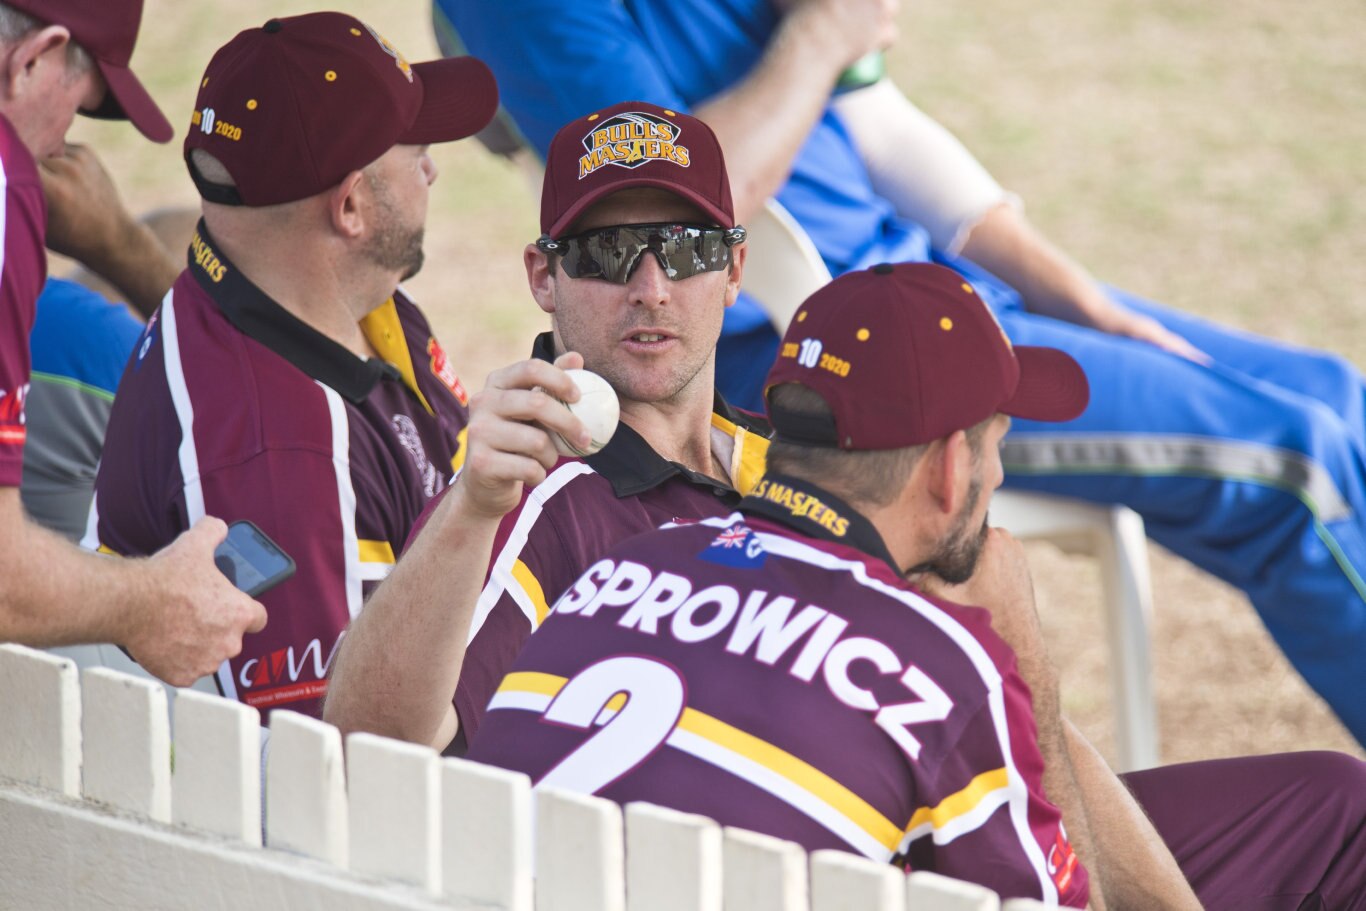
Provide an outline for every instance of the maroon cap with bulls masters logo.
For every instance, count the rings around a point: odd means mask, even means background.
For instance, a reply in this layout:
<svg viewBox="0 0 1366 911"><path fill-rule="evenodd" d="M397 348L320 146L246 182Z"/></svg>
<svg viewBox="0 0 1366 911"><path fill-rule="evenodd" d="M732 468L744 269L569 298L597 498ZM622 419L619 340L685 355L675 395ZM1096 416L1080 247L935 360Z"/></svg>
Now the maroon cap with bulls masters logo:
<svg viewBox="0 0 1366 911"><path fill-rule="evenodd" d="M397 144L419 145L451 141L472 135L493 119L498 99L496 84L486 65L470 56L412 64L378 32L347 14L324 12L270 20L261 27L242 31L214 55L201 81L184 153L197 187L206 200L231 205L268 206L307 198L336 186L351 172L366 167ZM225 166L236 187L209 182L194 166L192 150L204 149Z"/></svg>
<svg viewBox="0 0 1366 911"><path fill-rule="evenodd" d="M692 116L640 101L626 101L573 120L557 132L547 153L541 203L541 231L556 239L590 206L613 192L634 187L652 187L669 191L693 203L723 228L735 227L731 192L721 147L714 133L705 123Z"/></svg>
<svg viewBox="0 0 1366 911"><path fill-rule="evenodd" d="M834 426L808 415L787 413L768 404L776 439L795 443L858 450L883 450L921 445L971 427L997 413L1044 421L1065 421L1079 416L1089 402L1089 387L1083 369L1069 354L1049 347L1012 346L995 317L966 280L949 268L927 263L904 263L845 274L818 290L802 304L785 333L777 361L766 379L766 396L778 384L798 383L818 393L833 413Z"/></svg>
<svg viewBox="0 0 1366 911"><path fill-rule="evenodd" d="M109 90L99 108L83 112L90 116L107 119L128 119L146 137L157 142L168 142L173 136L172 127L128 65L136 42L143 6L142 0L6 0L7 5L27 13L45 24L60 25L68 29L74 41L87 51L93 59Z"/></svg>

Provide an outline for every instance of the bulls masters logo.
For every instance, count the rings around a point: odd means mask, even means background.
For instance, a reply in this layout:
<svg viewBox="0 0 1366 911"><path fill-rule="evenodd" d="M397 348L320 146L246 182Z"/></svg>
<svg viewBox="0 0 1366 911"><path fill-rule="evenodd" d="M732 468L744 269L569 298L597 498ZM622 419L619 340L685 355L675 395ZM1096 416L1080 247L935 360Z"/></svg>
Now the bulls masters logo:
<svg viewBox="0 0 1366 911"><path fill-rule="evenodd" d="M608 164L633 169L652 161L669 161L682 167L689 166L689 149L677 143L682 131L676 124L652 114L640 112L622 112L600 123L582 139L586 152L579 161L579 180Z"/></svg>

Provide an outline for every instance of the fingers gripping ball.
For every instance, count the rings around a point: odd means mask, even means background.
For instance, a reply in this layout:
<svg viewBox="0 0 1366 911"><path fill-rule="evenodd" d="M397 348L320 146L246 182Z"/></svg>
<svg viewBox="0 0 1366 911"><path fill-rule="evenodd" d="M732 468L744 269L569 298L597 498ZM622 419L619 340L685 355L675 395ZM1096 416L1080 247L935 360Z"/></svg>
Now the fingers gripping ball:
<svg viewBox="0 0 1366 911"><path fill-rule="evenodd" d="M568 369L567 373L579 388L580 400L572 403L560 402L572 413L582 421L593 437L588 447L581 449L573 445L557 433L552 433L552 439L557 451L566 456L585 456L594 454L603 448L611 438L618 425L620 410L619 401L613 388L600 376L590 371L581 369Z"/></svg>

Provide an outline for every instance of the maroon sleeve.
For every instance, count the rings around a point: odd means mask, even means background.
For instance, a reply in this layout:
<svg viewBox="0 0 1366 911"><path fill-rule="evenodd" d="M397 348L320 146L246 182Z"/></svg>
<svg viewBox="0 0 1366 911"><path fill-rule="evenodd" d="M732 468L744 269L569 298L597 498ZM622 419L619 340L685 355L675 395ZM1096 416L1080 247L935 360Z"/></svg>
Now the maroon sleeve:
<svg viewBox="0 0 1366 911"><path fill-rule="evenodd" d="M33 160L6 122L0 126L0 190L3 195L3 248L0 263L0 486L19 487L22 475L23 448L26 437L24 403L29 388L31 365L29 337L35 314L35 305L46 276L46 256L43 244L46 219L45 202Z"/></svg>
<svg viewBox="0 0 1366 911"><path fill-rule="evenodd" d="M936 807L938 816L952 816L951 808L968 795L1005 787L997 799L1002 804L975 827L969 815L958 826L952 823L936 838L924 838L912 848L911 866L924 865L946 875L981 883L1003 895L1046 898L1043 876L1050 880L1060 906L1085 907L1089 897L1089 876L1070 845L1059 811L1043 790L1044 761L1040 750L1030 688L1018 672L1015 654L993 629L989 611L926 597L960 623L979 644L1001 677L999 695L990 698L963 728L954 746L944 751L938 763L921 783L927 807ZM983 865L981 857L1002 858L1001 863Z"/></svg>

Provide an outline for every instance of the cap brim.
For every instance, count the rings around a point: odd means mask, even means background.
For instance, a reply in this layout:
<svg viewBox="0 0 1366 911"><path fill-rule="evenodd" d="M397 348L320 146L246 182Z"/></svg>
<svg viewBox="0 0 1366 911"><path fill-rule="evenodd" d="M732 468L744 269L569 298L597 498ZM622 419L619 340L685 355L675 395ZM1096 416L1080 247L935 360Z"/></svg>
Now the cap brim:
<svg viewBox="0 0 1366 911"><path fill-rule="evenodd" d="M96 60L97 65L105 81L108 90L102 103L97 109L85 113L89 116L102 119L128 119L146 137L154 142L163 143L169 142L174 136L173 128L154 101L131 70L127 67Z"/></svg>
<svg viewBox="0 0 1366 911"><path fill-rule="evenodd" d="M655 177L637 177L628 176L605 183L589 191L575 201L545 232L553 237L560 237L590 207L605 197L622 190L640 187L649 187L661 189L688 201L699 208L720 227L727 228L734 227L733 218L701 194L688 187L681 186L675 182Z"/></svg>
<svg viewBox="0 0 1366 911"><path fill-rule="evenodd" d="M1089 383L1083 370L1076 360L1061 350L1049 347L1017 346L1013 349L1020 369L1020 379L1014 395L999 408L1000 412L1016 417L1041 421L1058 422L1072 420L1084 411L1089 401Z"/></svg>
<svg viewBox="0 0 1366 911"><path fill-rule="evenodd" d="M491 121L498 108L498 90L493 74L483 62L473 57L463 56L416 64L411 67L423 85L423 104L413 124L397 140L403 144L421 145L453 141L474 135Z"/></svg>

